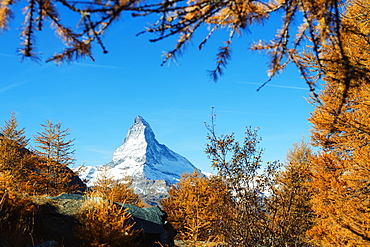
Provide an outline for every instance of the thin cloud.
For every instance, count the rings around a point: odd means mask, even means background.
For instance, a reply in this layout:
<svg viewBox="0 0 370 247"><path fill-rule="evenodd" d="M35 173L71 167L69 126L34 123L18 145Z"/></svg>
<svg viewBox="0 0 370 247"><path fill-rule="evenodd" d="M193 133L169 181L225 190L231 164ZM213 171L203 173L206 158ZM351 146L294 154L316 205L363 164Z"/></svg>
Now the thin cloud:
<svg viewBox="0 0 370 247"><path fill-rule="evenodd" d="M78 62L72 64L75 65L88 68L92 68L107 69L130 69L126 67L113 66L107 65L96 64L80 63L76 63Z"/></svg>
<svg viewBox="0 0 370 247"><path fill-rule="evenodd" d="M253 115L268 116L275 116L275 114L266 114L258 112L241 111L236 111L226 110L222 110L215 112L218 113L216 112L226 113L237 114L241 115L239 114L248 115Z"/></svg>
<svg viewBox="0 0 370 247"><path fill-rule="evenodd" d="M1 53L0 52L0 56L12 57L16 57L16 55L7 54Z"/></svg>
<svg viewBox="0 0 370 247"><path fill-rule="evenodd" d="M298 87L291 86L279 85L267 83L267 84L263 86L266 87L274 87L290 89L301 90L306 90L307 92L308 88ZM260 86L263 84L261 83L250 82L238 81L240 82L236 82L241 84L256 85Z"/></svg>
<svg viewBox="0 0 370 247"><path fill-rule="evenodd" d="M24 84L28 82L18 82L20 83L15 83L2 88L0 88L0 93L3 93L12 89L19 86Z"/></svg>
<svg viewBox="0 0 370 247"><path fill-rule="evenodd" d="M109 155L113 154L112 153L112 151L104 150L105 149L100 149L96 147L90 146L83 146L83 147L85 150L100 154ZM107 158L109 157L105 157L103 158Z"/></svg>
<svg viewBox="0 0 370 247"><path fill-rule="evenodd" d="M73 65L76 65L82 67L90 68L107 69L113 69L117 70L126 69L131 69L127 67L114 66L98 64L92 64L84 63L74 62ZM0 56L11 57L17 57L17 55L6 54L4 53L0 53Z"/></svg>

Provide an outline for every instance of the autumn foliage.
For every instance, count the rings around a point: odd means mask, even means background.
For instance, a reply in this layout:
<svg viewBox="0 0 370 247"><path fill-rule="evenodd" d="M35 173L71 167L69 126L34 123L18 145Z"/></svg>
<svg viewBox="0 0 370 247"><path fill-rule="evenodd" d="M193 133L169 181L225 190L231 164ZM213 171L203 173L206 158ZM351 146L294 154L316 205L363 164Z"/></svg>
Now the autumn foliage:
<svg viewBox="0 0 370 247"><path fill-rule="evenodd" d="M306 231L311 229L314 216L311 207L311 195L308 190L308 183L310 179L310 167L311 149L304 143L297 144L287 153L287 161L284 166L277 162L270 162L262 166L262 151L258 146L261 140L257 134L258 129L246 128L245 136L242 143L236 140L234 134L217 136L214 128L215 114L211 114L211 125L206 125L209 131L206 151L212 160L213 167L218 171L218 175L227 186L229 195L228 200L223 206L228 208L231 213L226 217L224 226L225 242L232 246L240 245L245 246L311 246L309 239L306 235Z"/></svg>
<svg viewBox="0 0 370 247"><path fill-rule="evenodd" d="M311 194L309 184L311 181L311 161L313 154L311 147L303 141L299 143L295 143L291 149L287 152L286 161L282 169L276 175L274 180L275 184L272 189L272 193L266 202L272 226L272 230L276 246L314 246L311 242L311 240L307 233L313 226L315 217L312 207Z"/></svg>
<svg viewBox="0 0 370 247"><path fill-rule="evenodd" d="M91 197L91 199L86 200L77 213L78 226L76 229L77 235L84 245L81 246L90 246L101 247L105 246L110 247L116 247L135 246L135 240L138 235L138 231L133 230L132 227L134 223L129 221L131 215L124 209L113 202L97 197Z"/></svg>
<svg viewBox="0 0 370 247"><path fill-rule="evenodd" d="M191 174L184 174L178 184L169 189L167 198L163 199L160 203L168 214L169 220L179 232L178 238L184 240L189 240L194 242L199 241L204 241L221 242L224 240L225 228L224 224L231 212L229 208L225 206L228 200L229 194L225 183L219 177L206 177L196 170Z"/></svg>
<svg viewBox="0 0 370 247"><path fill-rule="evenodd" d="M10 120L6 121L0 133L0 241L3 245L5 240L9 246L32 246L46 240L51 233L45 233L43 214L46 210L57 215L60 213L48 201L46 196L50 196L77 191L82 192L80 185L75 183L72 176L77 176L67 167L74 162L72 144L73 140L66 140L70 130L63 130L60 124L53 124L49 121L43 126L45 131L38 133L35 137L35 142L38 143L37 149L33 149L28 146L28 140L24 134L24 129L18 129L18 124L15 115L11 114ZM100 183L99 200L96 194L87 195L93 198L86 201L74 215L64 216L64 220L74 218L78 225L75 231L77 236L76 241L80 241L86 246L134 246L135 231L131 230L132 224L127 221L131 216L123 209L112 203L115 199L125 202L140 204L140 200L127 185L123 186L112 180L105 180L105 190ZM56 236L62 240L64 236Z"/></svg>
<svg viewBox="0 0 370 247"><path fill-rule="evenodd" d="M38 133L34 136L34 140L37 145L34 152L39 158L36 168L37 172L36 177L37 182L33 185L38 188L38 192L42 194L55 195L62 193L68 193L78 188L78 184L72 185L72 178L75 174L71 172L68 167L69 166L74 164L74 150L72 149L74 140L67 140L69 133L69 129L63 130L61 123L54 124L48 120L46 124L41 124L44 130L44 131Z"/></svg>
<svg viewBox="0 0 370 247"><path fill-rule="evenodd" d="M29 178L29 174L32 174L35 166L36 161L34 156L26 149L28 145L28 140L25 136L25 128L18 129L18 124L15 115L11 114L10 120L5 121L4 127L0 128L0 174L4 174L7 178L7 174L11 174L11 178L13 187L14 186L13 190L25 191L29 192L31 184Z"/></svg>
<svg viewBox="0 0 370 247"><path fill-rule="evenodd" d="M352 1L346 10L346 14L343 18L344 27L341 32L342 49L327 50L325 66L324 89L319 97L320 102L314 111L310 120L313 124L312 139L314 145L321 149L313 159L312 166L312 179L311 188L313 195L313 209L318 216L314 227L310 233L318 244L328 246L361 246L370 244L369 215L368 189L369 167L369 111L370 89L368 85L369 71L369 55L367 51L370 47L368 33L370 4L366 1ZM347 100L343 101L343 94ZM338 61L334 63L330 61Z"/></svg>
<svg viewBox="0 0 370 247"><path fill-rule="evenodd" d="M99 175L91 188L91 192L93 196L98 196L110 201L115 202L126 203L135 205L140 207L144 207L144 203L134 191L132 187L130 187L132 183L132 179L128 178L128 177L120 179L121 180L114 179L112 174L110 174L107 166L104 166L101 173Z"/></svg>
<svg viewBox="0 0 370 247"><path fill-rule="evenodd" d="M32 236L34 228L34 215L37 208L29 197L21 190L25 188L14 186L15 177L8 171L6 171L1 173L0 178L0 228L1 236L5 235L12 246L24 246L32 244Z"/></svg>
<svg viewBox="0 0 370 247"><path fill-rule="evenodd" d="M312 207L312 195L309 185L311 181L311 161L313 153L309 145L303 141L294 145L292 149L287 153L287 159L284 165L277 162L271 162L263 168L261 158L262 150L257 147L260 141L256 129L247 128L243 144L236 141L233 134L217 136L214 127L215 115L212 115L212 124L206 126L210 132L208 136L209 141L206 150L212 160L213 165L219 173L208 177L196 171L192 174L184 174L177 185L170 188L168 197L162 200L161 204L169 215L169 220L179 232L177 239L186 240L191 245L198 246L202 243L211 246L218 243L228 246L304 246L308 247L315 246L307 232L313 228L315 217Z"/></svg>
<svg viewBox="0 0 370 247"><path fill-rule="evenodd" d="M217 174L212 177L206 177L196 171L183 176L178 184L169 190L169 196L161 202L168 213L171 221L179 229L179 238L193 241L208 240L238 246L366 246L370 244L369 184L370 168L370 62L370 3L366 0L299 0L248 1L234 0L217 1L211 0L178 0L149 3L138 1L66 1L30 0L26 4L21 36L23 41L20 53L27 57L36 57L34 41L36 32L41 30L46 22L50 22L56 33L66 44L66 49L48 60L58 62L69 61L86 56L91 57L92 42L97 42L106 53L101 37L102 33L126 11L138 16L156 15L159 19L145 31L159 35L151 41L158 41L175 35L179 36L174 49L166 53L164 62L180 53L202 26L207 26L205 35L198 45L200 50L218 30L225 29L229 34L216 56L216 68L210 72L215 81L226 66L231 56L231 47L234 39L254 24L263 24L276 13L281 14L281 26L272 40L260 41L252 45L252 49L264 51L271 57L268 74L270 79L285 69L289 63L294 63L310 87L312 94L311 101L316 107L309 120L313 124L311 139L315 152L304 142L295 144L288 154L284 165L277 162L263 163L258 129L248 127L242 142L237 141L234 134L216 136L213 114L211 124L206 126L209 132L206 151ZM33 212L27 196L38 194L54 195L73 190L69 185L71 177L64 172L66 167L73 163L72 140L66 140L68 129L62 130L61 125L48 122L41 126L45 129L34 137L37 145L34 149L28 149L29 141L24 135L25 129L19 129L13 113L0 132L0 187L2 222L7 222L12 217L23 222L29 222L29 212ZM99 232L102 241L89 237L89 244L95 246L111 245L120 246L114 241L131 241L130 226L120 227L127 218L126 213L113 205L101 202L97 207L81 212L81 224L88 226L81 230L84 236L91 236L94 231ZM106 199L129 202L140 206L140 200L128 187L129 183L123 183L104 176L96 184L94 190ZM14 5L21 1L1 0L0 5L0 32L10 27ZM81 29L68 28L60 19L59 4L80 16ZM23 234L32 234L32 229L27 224L16 229L25 229ZM322 83L323 90L318 94L314 85ZM6 233L9 229L3 224L1 230ZM114 238L123 235L128 237L123 240ZM117 222L111 222L112 215L117 217ZM105 226L111 230L109 234L103 230ZM19 202L26 204L24 208L18 207Z"/></svg>
<svg viewBox="0 0 370 247"><path fill-rule="evenodd" d="M72 61L87 57L93 60L92 49L94 45L99 46L104 53L109 52L103 42L103 36L109 27L129 13L133 17L144 17L153 16L153 23L149 24L142 33L151 33L158 35L149 40L155 42L174 36L178 36L174 48L165 53L164 62L175 57L183 51L187 44L194 40L198 41L198 48L202 49L215 33L223 31L227 34L220 46L219 51L216 55L216 67L209 72L215 81L222 73L231 57L232 45L236 38L249 33L250 27L259 26L273 20L275 29L271 31L271 39L259 41L259 37L254 37L255 43L250 46L252 50L264 51L270 58L268 74L269 80L285 69L288 64L294 64L313 92L317 83L327 72L326 67L328 63L341 67L346 71L344 81L348 81L355 76L366 71L363 66L368 62L358 59L355 64L348 61L354 58L346 52L346 33L352 33L355 37L352 41L357 44L362 43L366 48L368 40L368 21L361 21L366 19L368 4L366 0L314 0L260 0L254 1L232 0L219 1L209 0L162 0L147 2L138 0L126 1L128 0L114 1L101 0L89 1L43 0L17 1L1 0L0 5L0 31L5 31L13 27L14 17L18 5L24 4L23 15L23 23L14 25L20 30L21 42L20 55L39 60L36 39L46 26L50 26L64 45L64 49L46 60L59 62ZM327 51L337 51L337 56L327 57ZM359 9L363 15L353 14L352 9ZM362 53L367 53L365 48L358 50ZM204 35L198 40L198 33ZM77 18L67 18L73 15Z"/></svg>

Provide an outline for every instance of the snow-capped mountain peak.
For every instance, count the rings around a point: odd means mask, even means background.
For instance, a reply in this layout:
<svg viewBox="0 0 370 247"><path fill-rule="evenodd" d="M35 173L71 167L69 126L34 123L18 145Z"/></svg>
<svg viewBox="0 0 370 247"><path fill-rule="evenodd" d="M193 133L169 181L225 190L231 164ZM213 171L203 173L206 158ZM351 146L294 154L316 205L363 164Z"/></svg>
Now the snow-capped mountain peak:
<svg viewBox="0 0 370 247"><path fill-rule="evenodd" d="M153 132L149 125L141 116L137 116L134 121L134 125L129 129L127 134L123 142L119 148L117 148L113 154L111 165L117 164L126 159L130 157L135 157L137 162L141 162L141 158L145 155L146 149L148 145L148 142L152 142L156 140Z"/></svg>
<svg viewBox="0 0 370 247"><path fill-rule="evenodd" d="M109 167L109 173L118 179L128 176L133 178L135 185L135 181L152 180L161 180L165 181L167 185L177 183L182 173L192 173L196 167L190 163L187 159L171 150L167 147L156 140L155 135L148 122L145 121L143 117L137 116L134 120L134 124L130 127L122 144L114 151L111 162L106 165ZM93 183L100 170L99 168L93 171L90 171L91 183Z"/></svg>

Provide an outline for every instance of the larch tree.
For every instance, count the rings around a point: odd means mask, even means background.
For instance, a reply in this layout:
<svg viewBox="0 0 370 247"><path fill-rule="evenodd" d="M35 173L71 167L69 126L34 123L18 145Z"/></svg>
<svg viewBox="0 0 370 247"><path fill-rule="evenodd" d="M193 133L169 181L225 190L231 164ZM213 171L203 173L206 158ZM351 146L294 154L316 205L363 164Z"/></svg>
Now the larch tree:
<svg viewBox="0 0 370 247"><path fill-rule="evenodd" d="M326 48L325 73L325 82L324 89L319 98L322 104L317 104L310 120L313 125L312 136L313 144L321 149L312 162L312 178L311 189L313 196L313 208L317 216L314 228L310 232L317 243L327 246L364 246L370 244L370 216L369 212L370 204L369 200L370 154L369 144L370 140L370 88L368 84L370 73L369 55L370 45L369 39L370 29L370 2L362 0L354 0L346 10L343 20L344 28L340 30L342 46L335 49ZM333 63L334 59L342 62ZM343 101L343 94L347 100Z"/></svg>
<svg viewBox="0 0 370 247"><path fill-rule="evenodd" d="M4 126L0 130L0 172L5 174L8 173L12 174L13 181L12 181L14 188L18 188L18 190L22 190L27 191L26 187L29 188L28 182L29 178L29 174L31 173L35 160L31 152L28 151L27 147L29 142L25 135L25 128L18 129L18 123L16 117L14 113L12 113L10 118L7 122L6 120Z"/></svg>
<svg viewBox="0 0 370 247"><path fill-rule="evenodd" d="M214 123L215 115L211 114L211 125L206 125L209 131L208 138L209 142L206 146L206 152L212 161L212 165L225 183L232 196L232 200L226 206L234 211L231 218L225 219L227 227L226 231L230 233L226 236L225 241L232 246L274 246L274 234L271 230L272 225L266 205L266 201L275 184L275 178L281 164L277 162L270 162L262 170L262 150L258 147L260 140L257 134L258 129L254 129L250 127L246 128L243 144L236 141L233 134L217 136L215 132Z"/></svg>
<svg viewBox="0 0 370 247"><path fill-rule="evenodd" d="M342 106L342 114L338 115L336 110L343 100L339 96L332 95L340 95L342 89L327 82L326 87L320 98L323 102L322 106L317 107L310 120L314 125L313 136L314 144L322 149L312 161L313 179L311 186L314 200L313 205L315 212L318 216L316 225L312 233L318 241L327 246L338 246L363 245L370 244L370 215L368 211L370 192L368 188L370 183L369 179L370 175L369 169L370 151L369 147L370 137L370 107L370 88L366 84L352 89L348 91L349 102Z"/></svg>
<svg viewBox="0 0 370 247"><path fill-rule="evenodd" d="M69 129L63 130L60 123L54 124L47 120L47 124L41 124L45 131L37 133L34 137L34 141L37 143L35 152L40 158L38 167L39 171L36 178L38 181L39 186L41 186L40 191L41 193L52 194L58 194L64 192L72 191L74 186L71 183L73 173L68 168L68 166L74 163L74 150L72 150L74 140L65 140L69 134Z"/></svg>
<svg viewBox="0 0 370 247"><path fill-rule="evenodd" d="M177 237L183 240L190 240L196 247L196 241L207 241L222 242L225 237L225 223L231 215L232 209L227 207L230 195L226 184L218 177L206 177L196 170L191 174L183 174L179 182L168 190L168 196L160 201L161 206L163 206L168 215L169 220L179 232Z"/></svg>
<svg viewBox="0 0 370 247"><path fill-rule="evenodd" d="M107 166L103 166L101 173L97 176L96 180L91 188L91 193L95 195L103 198L113 202L116 202L132 204L140 207L144 207L144 204L137 194L134 193L134 189L131 187L132 181L129 177L125 177L121 179L114 179L113 175L111 175Z"/></svg>
<svg viewBox="0 0 370 247"><path fill-rule="evenodd" d="M131 219L131 215L124 208L119 206L112 201L95 198L86 199L76 213L76 221L75 234L81 242L81 247L101 247L105 246L108 247L125 247L129 246L131 247L140 246L138 241L139 231L133 229L134 224Z"/></svg>
<svg viewBox="0 0 370 247"><path fill-rule="evenodd" d="M300 143L294 144L292 149L287 152L286 161L282 170L277 173L276 178L276 184L273 188L273 191L267 201L266 206L269 213L270 220L272 225L271 230L274 241L272 246L299 246L304 247L313 246L306 232L312 228L315 216L312 209L311 194L309 187L309 183L311 180L311 174L310 170L311 164L311 158L313 154L312 149L309 145L302 140Z"/></svg>
<svg viewBox="0 0 370 247"><path fill-rule="evenodd" d="M101 47L103 52L108 53L102 38L107 28L129 13L136 17L147 17L152 15L159 19L147 27L143 32L159 35L149 41L154 42L178 35L179 37L174 48L166 53L164 62L182 52L184 48L192 39L196 33L206 32L205 36L199 43L199 50L203 47L215 33L221 30L227 31L228 35L216 56L216 68L210 72L214 80L222 74L231 56L231 47L234 39L244 34L254 25L260 25L265 23L273 17L281 16L280 25L271 34L276 34L274 38L264 41L259 41L252 46L252 50L264 50L270 57L269 75L270 79L285 68L290 63L295 64L313 92L314 86L324 73L323 67L327 59L326 54L328 49L337 49L342 54L331 62L345 66L348 73L344 75L348 80L352 75L352 71L363 71L361 64L347 64L347 56L342 52L345 48L343 41L342 30L348 28L342 16L347 6L351 6L357 0L256 0L252 1L236 0L215 1L211 0L159 0L148 3L144 1L136 0L107 1L107 0L82 1L58 0L31 0L25 3L24 14L24 22L20 24L22 43L19 52L26 57L37 58L36 39L37 33L49 24L65 45L65 49L47 60L59 62L76 60L82 57L89 57L93 60L92 47L94 43ZM0 5L0 31L4 31L10 28L15 11L14 6L24 1L17 1L1 0ZM366 29L357 29L358 34L368 38L366 34ZM60 14L65 11L70 14L65 17ZM69 18L71 14L78 18ZM74 25L71 21L75 21L79 25ZM362 1L365 6L367 1Z"/></svg>

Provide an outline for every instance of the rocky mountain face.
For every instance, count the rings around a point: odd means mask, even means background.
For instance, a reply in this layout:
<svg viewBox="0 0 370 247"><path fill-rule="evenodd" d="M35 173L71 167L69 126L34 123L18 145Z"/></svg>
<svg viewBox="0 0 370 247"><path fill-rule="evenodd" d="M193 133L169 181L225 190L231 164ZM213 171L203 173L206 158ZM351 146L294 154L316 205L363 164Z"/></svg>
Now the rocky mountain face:
<svg viewBox="0 0 370 247"><path fill-rule="evenodd" d="M196 167L185 158L171 150L167 147L156 140L154 133L149 124L141 117L137 115L132 126L129 130L121 146L117 148L113 154L112 161L105 166L110 175L117 179L121 179L127 176L133 178L133 186L137 194L141 194L150 204L161 196L166 194L168 186L175 184L179 181L181 174L186 173L192 173ZM89 185L92 185L102 171L103 166L98 166L94 167L89 167L80 177L90 179Z"/></svg>

